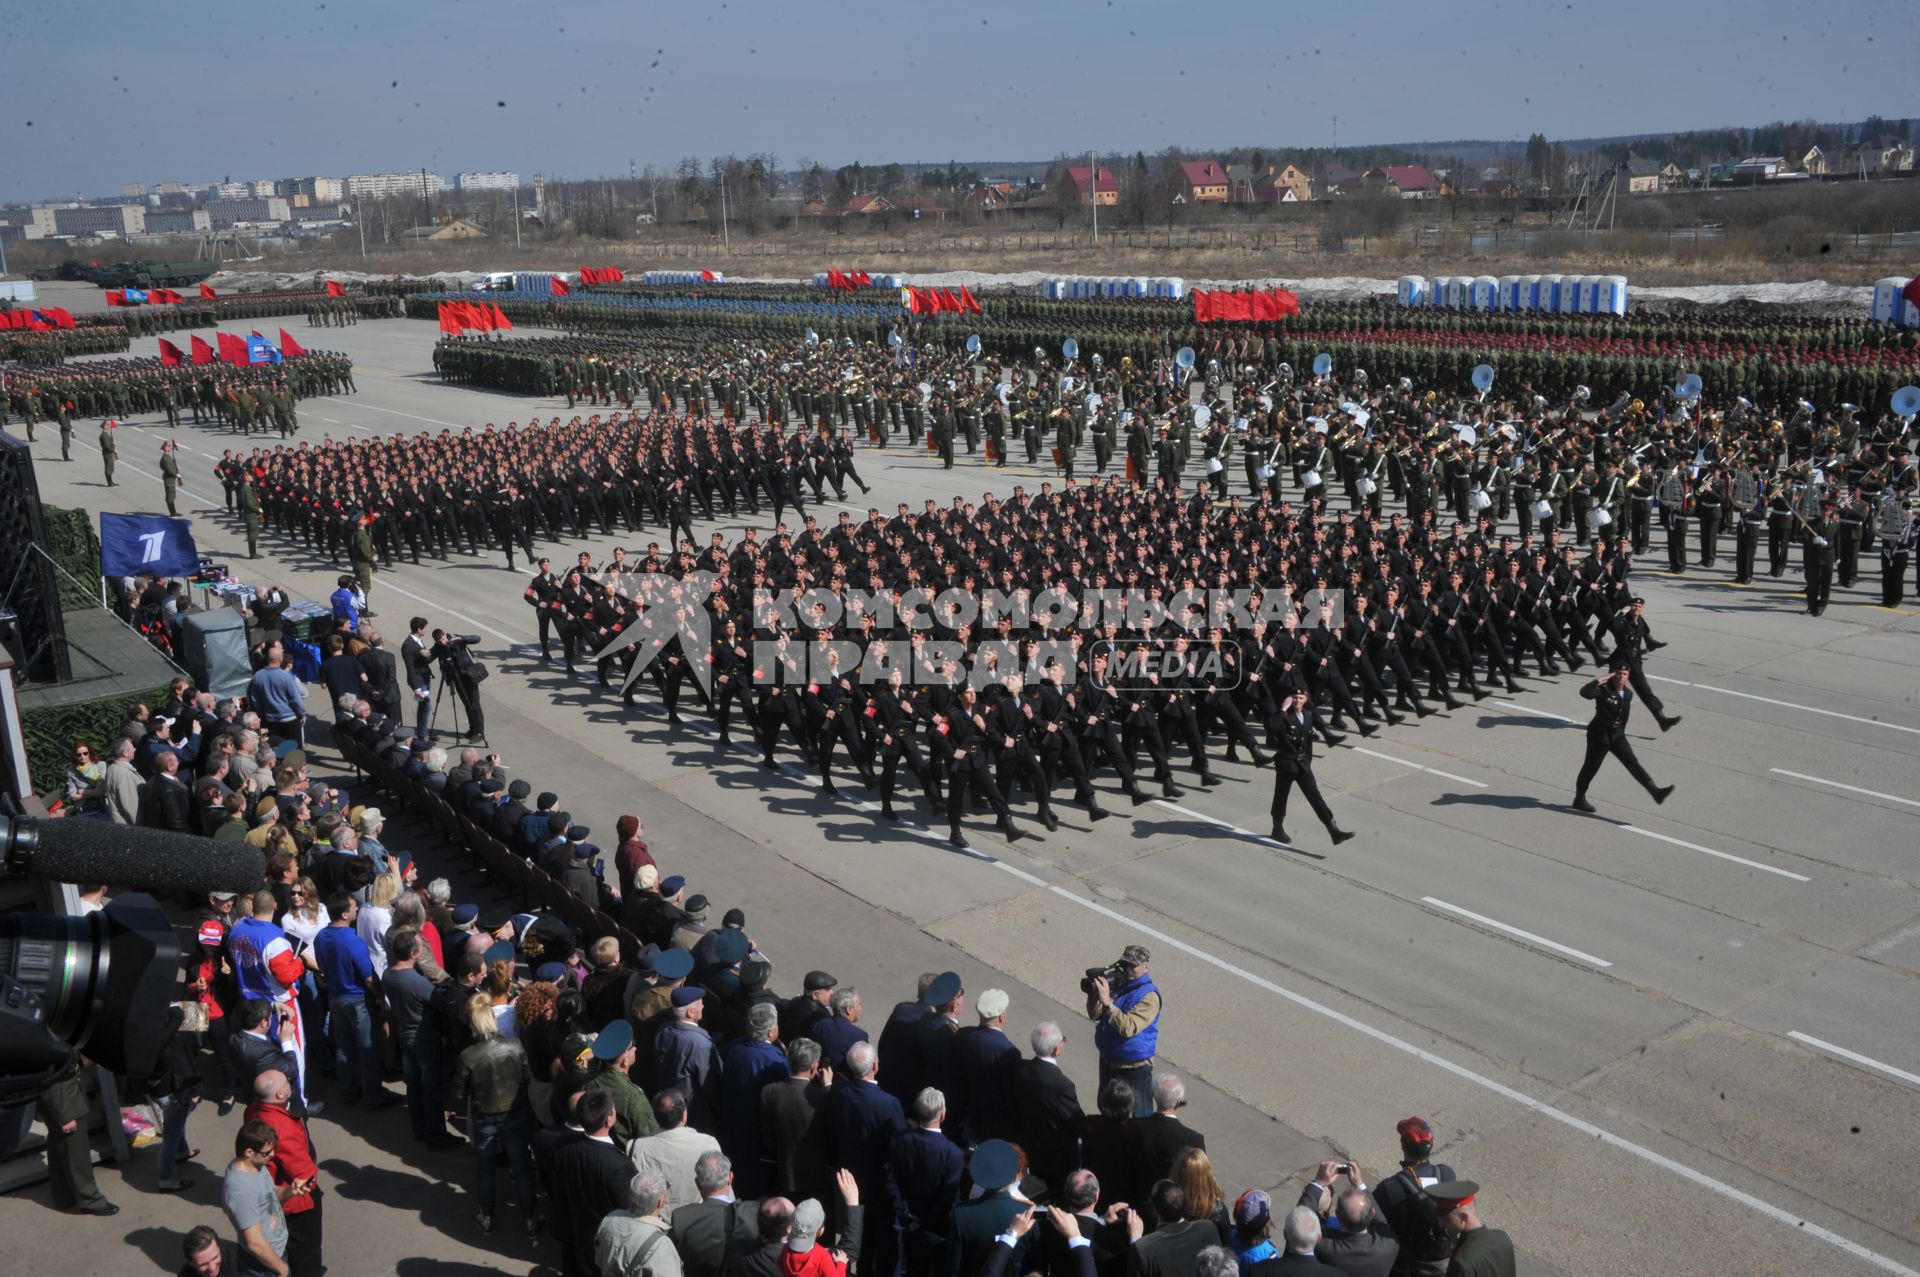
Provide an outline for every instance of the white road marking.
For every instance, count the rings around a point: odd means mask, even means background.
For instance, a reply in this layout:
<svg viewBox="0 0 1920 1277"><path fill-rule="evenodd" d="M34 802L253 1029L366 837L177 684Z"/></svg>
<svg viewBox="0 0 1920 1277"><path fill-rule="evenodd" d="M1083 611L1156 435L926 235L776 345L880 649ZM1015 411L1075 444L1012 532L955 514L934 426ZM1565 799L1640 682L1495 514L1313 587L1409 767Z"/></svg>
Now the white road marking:
<svg viewBox="0 0 1920 1277"><path fill-rule="evenodd" d="M1618 828L1644 836L1800 882L1811 881L1808 877L1773 866L1734 855L1629 824L1623 824Z"/></svg>
<svg viewBox="0 0 1920 1277"><path fill-rule="evenodd" d="M1288 850L1295 850L1291 845L1272 838L1232 824L1226 821L1179 805L1165 799L1155 799L1155 804L1185 816L1226 830L1237 835L1263 844Z"/></svg>
<svg viewBox="0 0 1920 1277"><path fill-rule="evenodd" d="M1425 896L1421 899L1429 905L1446 910L1535 944L1602 968L1609 968L1612 964L1605 960L1571 947L1559 943L1431 896Z"/></svg>
<svg viewBox="0 0 1920 1277"><path fill-rule="evenodd" d="M1451 1075L1746 1208L1801 1235L1811 1237L1896 1277L1920 1277L1920 1272L1833 1231L1639 1143L1629 1140L1535 1097L1252 972L1108 906L1056 885L1047 888L1051 893L1221 971L1380 1044L1431 1065ZM1012 867L994 861L996 867L1026 877Z"/></svg>
<svg viewBox="0 0 1920 1277"><path fill-rule="evenodd" d="M1774 773L1871 797L1920 809L1920 801L1909 799L1789 770L1778 768L1769 768Z"/></svg>
<svg viewBox="0 0 1920 1277"><path fill-rule="evenodd" d="M1795 1030L1786 1034L1789 1038L1871 1069L1881 1072L1916 1087L1920 1087L1920 1076Z"/></svg>
<svg viewBox="0 0 1920 1277"><path fill-rule="evenodd" d="M1553 719L1565 724L1578 725L1577 720L1549 711L1542 710L1523 705L1510 699L1495 697L1496 703L1508 706L1521 712L1527 714Z"/></svg>
<svg viewBox="0 0 1920 1277"><path fill-rule="evenodd" d="M1767 697L1703 683L1690 683L1675 679L1649 675L1650 679L1751 700L1776 706L1912 734L1920 735L1920 728L1843 713L1818 707L1783 701Z"/></svg>
<svg viewBox="0 0 1920 1277"><path fill-rule="evenodd" d="M1487 783L1459 776L1434 768L1406 760L1361 746L1349 746L1354 752L1383 760L1411 769L1431 773L1461 783L1484 789L1489 787Z"/></svg>
<svg viewBox="0 0 1920 1277"><path fill-rule="evenodd" d="M315 397L330 402L340 403L430 423L460 429L468 428L473 423L455 423L364 403L354 404L349 400L331 396Z"/></svg>
<svg viewBox="0 0 1920 1277"><path fill-rule="evenodd" d="M1909 925L1868 945L1859 951L1863 957L1877 957L1890 951L1911 939L1920 936L1920 921Z"/></svg>

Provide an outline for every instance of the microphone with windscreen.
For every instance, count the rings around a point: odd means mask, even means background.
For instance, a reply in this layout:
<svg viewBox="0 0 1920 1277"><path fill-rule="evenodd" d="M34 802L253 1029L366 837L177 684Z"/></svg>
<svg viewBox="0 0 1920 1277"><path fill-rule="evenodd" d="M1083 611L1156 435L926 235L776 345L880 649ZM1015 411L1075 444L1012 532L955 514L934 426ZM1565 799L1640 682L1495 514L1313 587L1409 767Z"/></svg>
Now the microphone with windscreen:
<svg viewBox="0 0 1920 1277"><path fill-rule="evenodd" d="M242 842L218 842L204 837L80 818L41 821L24 817L6 817L0 825L0 857L8 870L81 885L104 884L123 889L191 895L220 891L243 893L259 889L264 877L264 852Z"/></svg>

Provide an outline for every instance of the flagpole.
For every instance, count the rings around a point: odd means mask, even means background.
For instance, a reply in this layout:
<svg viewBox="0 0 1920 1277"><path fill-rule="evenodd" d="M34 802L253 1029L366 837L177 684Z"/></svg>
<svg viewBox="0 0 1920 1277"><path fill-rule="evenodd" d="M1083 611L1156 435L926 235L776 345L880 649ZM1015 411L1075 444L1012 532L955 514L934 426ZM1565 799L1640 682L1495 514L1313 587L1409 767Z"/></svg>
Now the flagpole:
<svg viewBox="0 0 1920 1277"><path fill-rule="evenodd" d="M1097 156L1094 150L1089 150L1090 168L1091 201L1093 210L1092 229L1092 235L1093 245L1097 247L1098 241L1098 173Z"/></svg>

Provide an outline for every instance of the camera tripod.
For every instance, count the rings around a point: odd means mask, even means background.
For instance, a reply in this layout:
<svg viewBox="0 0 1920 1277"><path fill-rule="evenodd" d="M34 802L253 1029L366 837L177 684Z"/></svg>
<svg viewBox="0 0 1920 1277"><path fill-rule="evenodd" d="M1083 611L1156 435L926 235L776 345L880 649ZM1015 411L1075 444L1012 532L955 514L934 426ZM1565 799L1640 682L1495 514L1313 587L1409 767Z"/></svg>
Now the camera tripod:
<svg viewBox="0 0 1920 1277"><path fill-rule="evenodd" d="M435 729L442 705L447 702L447 694L457 675L443 662L432 714L429 720L428 740L437 739L441 734ZM477 738L470 740L462 725L462 717L466 710L465 697L457 692L451 702L453 729L450 735L457 740L462 740L477 746L485 746L489 744L482 731Z"/></svg>

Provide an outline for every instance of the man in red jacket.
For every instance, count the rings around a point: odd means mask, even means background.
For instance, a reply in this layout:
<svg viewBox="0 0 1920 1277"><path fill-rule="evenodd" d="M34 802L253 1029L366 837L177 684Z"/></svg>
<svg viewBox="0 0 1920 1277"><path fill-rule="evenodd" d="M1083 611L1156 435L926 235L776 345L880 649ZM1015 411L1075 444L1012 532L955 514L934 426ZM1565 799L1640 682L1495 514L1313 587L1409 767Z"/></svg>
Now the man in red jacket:
<svg viewBox="0 0 1920 1277"><path fill-rule="evenodd" d="M255 1078L253 1102L244 1110L244 1121L262 1121L272 1128L278 1140L270 1165L274 1183L293 1187L283 1204L288 1232L286 1254L290 1277L322 1277L321 1194L317 1184L318 1169L305 1122L288 1110L293 1087L285 1074L277 1070L265 1070Z"/></svg>

